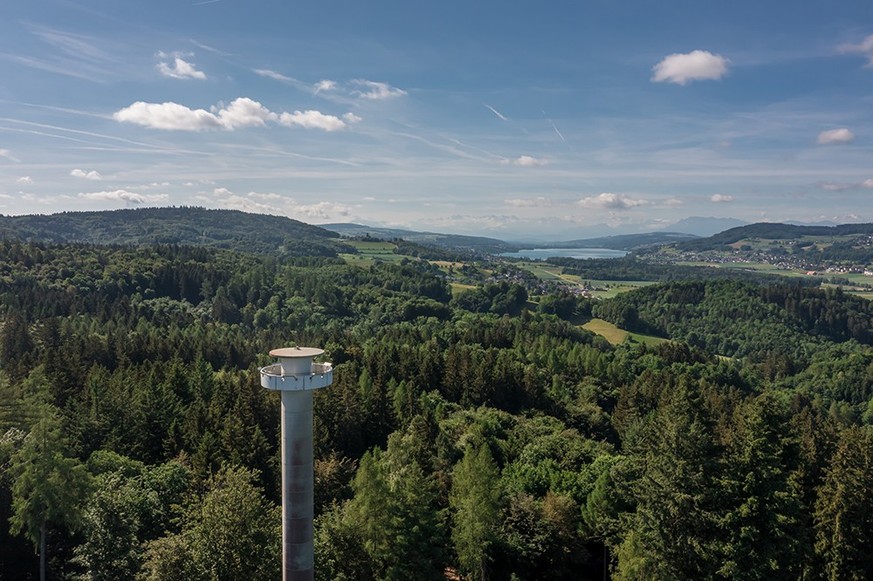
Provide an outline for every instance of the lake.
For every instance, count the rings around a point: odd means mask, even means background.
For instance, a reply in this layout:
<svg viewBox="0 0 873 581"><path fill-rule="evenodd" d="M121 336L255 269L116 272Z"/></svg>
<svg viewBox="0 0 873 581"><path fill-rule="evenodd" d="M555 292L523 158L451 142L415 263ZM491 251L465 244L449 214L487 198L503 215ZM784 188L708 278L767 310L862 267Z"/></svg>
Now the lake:
<svg viewBox="0 0 873 581"><path fill-rule="evenodd" d="M628 254L627 251L601 248L546 248L544 249L523 249L517 252L505 253L501 253L500 256L543 260L552 257L572 258L581 259L604 259L621 258Z"/></svg>

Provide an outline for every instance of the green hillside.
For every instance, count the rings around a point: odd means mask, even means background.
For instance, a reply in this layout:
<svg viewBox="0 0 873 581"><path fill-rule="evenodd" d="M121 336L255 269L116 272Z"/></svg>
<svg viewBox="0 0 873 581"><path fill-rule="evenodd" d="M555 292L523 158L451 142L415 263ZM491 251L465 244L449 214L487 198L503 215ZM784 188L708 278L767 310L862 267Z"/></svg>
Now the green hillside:
<svg viewBox="0 0 873 581"><path fill-rule="evenodd" d="M284 217L249 213L233 210L216 210L194 207L166 207L87 212L68 212L45 215L0 216L0 238L37 242L66 243L82 243L108 245L180 244L239 250L247 252L270 253L293 255L334 255L340 246L337 233Z"/></svg>
<svg viewBox="0 0 873 581"><path fill-rule="evenodd" d="M718 354L733 357L751 356L760 359L772 353L784 354L800 361L806 361L826 343L852 340L869 345L873 344L873 303L862 298L844 294L838 289L822 289L783 284L758 285L731 281L681 282L647 287L621 295L595 307L595 314L625 329L681 340Z"/></svg>

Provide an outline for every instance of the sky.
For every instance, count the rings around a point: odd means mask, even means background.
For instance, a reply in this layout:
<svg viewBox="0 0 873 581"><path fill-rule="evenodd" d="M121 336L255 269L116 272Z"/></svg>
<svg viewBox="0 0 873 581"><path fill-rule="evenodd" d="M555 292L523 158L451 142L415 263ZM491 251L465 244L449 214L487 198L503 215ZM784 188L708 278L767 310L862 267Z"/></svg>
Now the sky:
<svg viewBox="0 0 873 581"><path fill-rule="evenodd" d="M341 222L518 239L553 239L661 230L688 216L730 217L748 221L873 222L873 8L868 0L736 0L729 2L623 0L483 0L415 2L393 0L293 2L285 0L5 0L0 7L0 213L9 215L159 206L197 206L282 215L314 224Z"/></svg>

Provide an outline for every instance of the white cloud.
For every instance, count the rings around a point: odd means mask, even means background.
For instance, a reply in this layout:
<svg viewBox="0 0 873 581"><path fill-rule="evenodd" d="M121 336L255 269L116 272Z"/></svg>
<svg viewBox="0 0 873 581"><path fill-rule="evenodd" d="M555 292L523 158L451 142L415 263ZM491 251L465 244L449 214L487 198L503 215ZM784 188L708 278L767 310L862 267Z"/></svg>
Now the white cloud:
<svg viewBox="0 0 873 581"><path fill-rule="evenodd" d="M203 195L197 199L223 208L234 209L249 212L272 214L279 214L304 221L312 220L323 221L328 221L351 216L352 207L339 203L325 201L312 204L300 204L290 198L271 192L265 193L249 192L244 196L238 195L226 188L214 188L212 198Z"/></svg>
<svg viewBox="0 0 873 581"><path fill-rule="evenodd" d="M508 199L504 200L504 203L510 206L517 207L549 207L553 205L552 201L548 198L540 196L542 197L530 198L524 198Z"/></svg>
<svg viewBox="0 0 873 581"><path fill-rule="evenodd" d="M177 56L174 60L172 64L165 62L160 62L157 66L162 75L167 77L179 79L193 79L204 80L207 78L205 73L196 69L194 65Z"/></svg>
<svg viewBox="0 0 873 581"><path fill-rule="evenodd" d="M733 196L724 194L713 194L710 198L711 202L716 203L728 203L733 201Z"/></svg>
<svg viewBox="0 0 873 581"><path fill-rule="evenodd" d="M162 202L168 199L167 194L145 195L124 190L116 190L114 191L103 191L87 193L79 193L78 196L84 199L96 201L121 201L132 204L138 204Z"/></svg>
<svg viewBox="0 0 873 581"><path fill-rule="evenodd" d="M247 194L249 197L257 199L268 200L278 200L283 198L283 196L272 192L262 193L252 191Z"/></svg>
<svg viewBox="0 0 873 581"><path fill-rule="evenodd" d="M341 217L348 217L352 213L352 208L346 205L332 202L319 202L319 203L308 205L300 205L290 208L294 215L310 219L329 220Z"/></svg>
<svg viewBox="0 0 873 581"><path fill-rule="evenodd" d="M827 191L835 192L844 191L853 188L853 184L842 183L832 182L820 182L816 184L820 189Z"/></svg>
<svg viewBox="0 0 873 581"><path fill-rule="evenodd" d="M267 120L274 121L278 116L259 103L249 98L237 98L224 108L213 107L212 112L217 115L219 121L222 126L228 129L234 129L243 127L264 126Z"/></svg>
<svg viewBox="0 0 873 581"><path fill-rule="evenodd" d="M722 56L701 50L695 50L689 53L683 54L678 53L667 56L653 67L654 74L651 80L655 82L669 82L684 85L691 81L700 80L716 80L722 78L728 71L729 60Z"/></svg>
<svg viewBox="0 0 873 581"><path fill-rule="evenodd" d="M866 67L873 67L873 35L869 35L857 44L845 44L840 47L841 52L849 54L858 54L862 55L868 59Z"/></svg>
<svg viewBox="0 0 873 581"><path fill-rule="evenodd" d="M315 92L316 96L319 92L325 91L326 92L336 90L338 84L334 81L325 79L320 81L314 85Z"/></svg>
<svg viewBox="0 0 873 581"><path fill-rule="evenodd" d="M33 179L29 176L22 176L16 180L16 183L23 185L30 185L34 183Z"/></svg>
<svg viewBox="0 0 873 581"><path fill-rule="evenodd" d="M228 105L221 104L211 107L210 111L199 109L194 110L176 103L168 102L162 104L137 102L113 114L114 119L120 122L128 122L155 129L191 131L198 131L218 129L233 130L241 128L265 126L267 122L275 122L288 127L297 126L333 131L344 129L348 123L360 122L361 118L351 113L344 114L343 119L314 110L287 112L276 114L252 99L242 97L234 100Z"/></svg>
<svg viewBox="0 0 873 581"><path fill-rule="evenodd" d="M833 144L848 143L854 140L855 136L853 132L847 128L839 128L837 129L823 131L818 135L817 142L819 144Z"/></svg>
<svg viewBox="0 0 873 581"><path fill-rule="evenodd" d="M335 131L345 129L346 123L338 117L324 114L318 111L312 110L307 110L303 112L297 110L293 113L284 113L278 118L281 124L289 127L294 126L300 126L306 128L312 128L321 129L327 131Z"/></svg>
<svg viewBox="0 0 873 581"><path fill-rule="evenodd" d="M363 99L374 100L383 100L403 96L408 93L401 89L391 86L386 83L372 81L361 79L352 80L352 84L364 88L353 92Z"/></svg>
<svg viewBox="0 0 873 581"><path fill-rule="evenodd" d="M639 199L631 198L623 194L619 194L606 192L596 196L583 198L576 202L579 206L591 208L601 208L617 210L622 210L629 209L634 207L647 205L651 203L643 199Z"/></svg>
<svg viewBox="0 0 873 581"><path fill-rule="evenodd" d="M193 131L197 131L222 128L222 124L217 116L210 112L202 109L193 110L185 106L172 102L158 103L148 103L140 101L120 110L113 114L113 118L120 122L127 122L155 129Z"/></svg>
<svg viewBox="0 0 873 581"><path fill-rule="evenodd" d="M101 174L95 170L87 171L80 169L73 169L70 173L71 176L96 181L102 180Z"/></svg>
<svg viewBox="0 0 873 581"><path fill-rule="evenodd" d="M295 79L274 71L267 69L255 69L252 71L260 76L284 82L294 82Z"/></svg>
<svg viewBox="0 0 873 581"><path fill-rule="evenodd" d="M455 214L447 217L433 217L428 222L428 227L432 226L445 229L452 231L461 231L473 233L488 230L498 231L503 230L519 222L519 217L508 215L465 215Z"/></svg>
<svg viewBox="0 0 873 581"><path fill-rule="evenodd" d="M847 183L849 182L819 182L814 185L825 191L834 192L842 192L861 189L873 189L873 177L859 182Z"/></svg>
<svg viewBox="0 0 873 581"><path fill-rule="evenodd" d="M527 155L521 155L521 156L511 161L512 165L523 167L537 167L547 165L548 161L543 158L537 158Z"/></svg>

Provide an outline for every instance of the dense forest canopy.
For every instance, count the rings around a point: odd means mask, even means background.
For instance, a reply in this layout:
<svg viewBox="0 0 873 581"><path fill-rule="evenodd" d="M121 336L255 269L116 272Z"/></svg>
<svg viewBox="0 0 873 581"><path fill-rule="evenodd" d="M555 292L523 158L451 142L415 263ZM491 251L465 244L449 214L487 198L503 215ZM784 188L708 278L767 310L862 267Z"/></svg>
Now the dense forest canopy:
<svg viewBox="0 0 873 581"><path fill-rule="evenodd" d="M277 395L259 387L257 366L269 363L268 350L293 343L324 347L336 370L334 386L317 392L315 405L316 573L319 579L600 579L605 567L615 579L790 578L863 579L873 574L873 356L870 303L837 291L823 291L793 284L698 280L655 285L603 301L563 295L533 296L516 281L491 282L460 293L424 258L354 267L334 256L292 256L177 245L109 246L31 243L0 241L0 570L4 579L36 578L38 542L44 537L51 579L275 579L279 574L279 405ZM592 315L669 340L651 345L630 341L615 346L578 326ZM621 259L612 263L618 272L638 266Z"/></svg>

